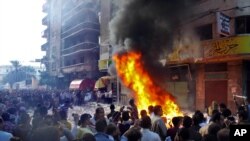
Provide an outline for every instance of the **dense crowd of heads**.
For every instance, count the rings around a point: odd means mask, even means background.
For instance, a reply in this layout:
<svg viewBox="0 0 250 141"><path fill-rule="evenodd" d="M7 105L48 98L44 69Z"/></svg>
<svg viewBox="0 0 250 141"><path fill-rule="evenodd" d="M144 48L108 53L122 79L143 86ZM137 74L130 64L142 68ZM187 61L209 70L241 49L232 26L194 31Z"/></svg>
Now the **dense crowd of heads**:
<svg viewBox="0 0 250 141"><path fill-rule="evenodd" d="M148 109L144 109L138 112L138 110L134 100L130 100L128 104L120 107L110 103L109 110L97 104L95 111L87 113L74 113L70 116L68 112L69 108L74 108L74 104L78 105L74 97L77 94L67 91L50 91L24 90L22 91L15 91L11 93L4 91L0 91L0 140L3 141L140 141L138 140L145 141L191 141L229 141L229 126L233 124L249 124L249 114L248 107L243 107L239 106L237 113L232 113L224 103L218 104L213 102L209 108L206 117L201 111L197 110L188 115L174 117L168 121L163 117L162 107L159 105L149 105ZM81 108L85 108L83 104ZM70 118L74 120L69 120Z"/></svg>

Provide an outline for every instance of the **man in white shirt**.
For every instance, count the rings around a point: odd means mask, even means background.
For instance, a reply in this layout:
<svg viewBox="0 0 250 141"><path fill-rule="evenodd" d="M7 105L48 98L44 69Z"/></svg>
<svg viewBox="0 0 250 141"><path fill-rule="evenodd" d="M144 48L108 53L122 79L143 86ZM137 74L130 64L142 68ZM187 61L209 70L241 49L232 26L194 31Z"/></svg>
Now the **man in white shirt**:
<svg viewBox="0 0 250 141"><path fill-rule="evenodd" d="M141 125L142 129L141 130L142 136L141 141L161 141L160 137L157 133L150 131L151 126L152 126L150 117L148 116L146 116L142 118L141 121Z"/></svg>
<svg viewBox="0 0 250 141"><path fill-rule="evenodd" d="M163 115L162 107L160 105L156 105L154 108L154 113L155 115L153 119L152 120L152 131L156 133L160 136L161 140L164 141L166 139L167 135L167 128L161 116Z"/></svg>

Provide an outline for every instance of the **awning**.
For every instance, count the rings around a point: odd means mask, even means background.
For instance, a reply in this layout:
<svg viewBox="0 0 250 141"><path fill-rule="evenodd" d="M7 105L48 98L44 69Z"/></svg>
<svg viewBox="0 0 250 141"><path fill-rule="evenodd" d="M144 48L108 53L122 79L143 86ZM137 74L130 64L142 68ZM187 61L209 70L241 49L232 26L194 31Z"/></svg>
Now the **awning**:
<svg viewBox="0 0 250 141"><path fill-rule="evenodd" d="M111 79L115 79L115 77L111 76L103 76L99 78L95 83L94 89L95 88L96 89L100 89L106 87Z"/></svg>
<svg viewBox="0 0 250 141"><path fill-rule="evenodd" d="M88 79L76 79L78 80L73 80L70 84L69 89L75 89L82 90L91 89L92 90L93 89L95 84L94 80Z"/></svg>

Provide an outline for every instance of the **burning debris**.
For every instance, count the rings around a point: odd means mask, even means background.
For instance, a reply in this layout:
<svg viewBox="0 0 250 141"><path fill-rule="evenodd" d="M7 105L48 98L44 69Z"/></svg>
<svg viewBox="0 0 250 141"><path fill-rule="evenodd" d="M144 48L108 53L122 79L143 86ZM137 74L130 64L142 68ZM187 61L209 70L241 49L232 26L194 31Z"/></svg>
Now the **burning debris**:
<svg viewBox="0 0 250 141"><path fill-rule="evenodd" d="M114 59L116 63L116 67L118 71L118 74L122 80L125 85L126 86L135 92L135 97L137 100L138 109L143 110L141 109L146 109L150 105L162 105L162 110L163 108L164 113L171 117L175 116L179 114L180 115L181 113L178 107L174 102L174 97L171 95L166 91L160 87L155 84L152 80L152 79L146 70L145 70L141 60L142 55L138 52L134 52L130 52L124 53L120 55L116 55L115 54Z"/></svg>
<svg viewBox="0 0 250 141"><path fill-rule="evenodd" d="M146 109L150 105L162 105L164 113L170 116L179 115L181 114L179 107L175 103L175 98L163 88L167 77L167 73L166 68L158 61L167 55L165 54L172 50L174 37L174 33L178 30L178 26L188 17L191 3L186 0L129 0L111 22L110 26L111 34L111 40L115 46L119 46L122 51L114 52L113 58L115 62L116 71L125 86L131 89L135 96L139 110Z"/></svg>

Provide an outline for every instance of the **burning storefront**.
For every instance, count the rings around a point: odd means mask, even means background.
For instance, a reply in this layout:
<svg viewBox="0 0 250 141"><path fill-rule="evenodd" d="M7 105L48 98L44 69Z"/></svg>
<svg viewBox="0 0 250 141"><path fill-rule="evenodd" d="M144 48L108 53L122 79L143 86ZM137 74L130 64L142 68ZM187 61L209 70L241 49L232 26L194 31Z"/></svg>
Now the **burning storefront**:
<svg viewBox="0 0 250 141"><path fill-rule="evenodd" d="M114 62L114 66L116 69L116 73L125 87L129 88L133 96L136 100L139 110L147 109L149 105L161 105L165 114L171 117L182 114L180 107L181 103L177 103L178 95L173 96L167 89L168 69L158 60L165 59L166 54L172 50L173 42L173 34L180 23L187 18L191 10L190 7L191 3L183 0L168 1L164 0L151 1L147 0L136 0L138 1L129 0L112 21L110 25L111 33L111 42L117 47L114 52L113 58Z"/></svg>
<svg viewBox="0 0 250 141"><path fill-rule="evenodd" d="M155 1L145 0L140 0L134 1L130 0L117 14L110 24L111 34L111 40L114 46L117 46L114 52L113 58L115 65L116 73L124 85L130 89L137 101L139 109L146 109L149 105L158 104L164 106L164 114L180 113L181 109L200 110L204 111L214 99L219 103L225 103L230 109L235 110L234 95L238 95L249 96L249 62L249 35L233 36L228 37L220 35L217 30L215 16L219 14L211 9L207 9L207 16L204 10L202 16L192 9L196 5L192 2L177 0L159 0ZM167 55L167 61L166 65L162 65L159 60L164 59ZM201 18L194 17L194 12ZM228 25L232 26L230 19ZM198 18L197 22L193 20ZM186 22L191 24L185 24Z"/></svg>

